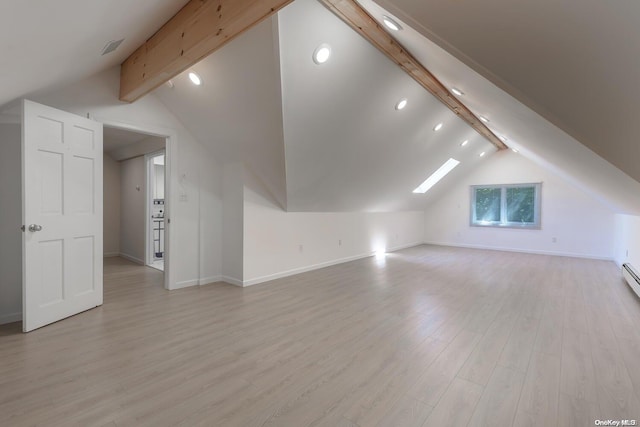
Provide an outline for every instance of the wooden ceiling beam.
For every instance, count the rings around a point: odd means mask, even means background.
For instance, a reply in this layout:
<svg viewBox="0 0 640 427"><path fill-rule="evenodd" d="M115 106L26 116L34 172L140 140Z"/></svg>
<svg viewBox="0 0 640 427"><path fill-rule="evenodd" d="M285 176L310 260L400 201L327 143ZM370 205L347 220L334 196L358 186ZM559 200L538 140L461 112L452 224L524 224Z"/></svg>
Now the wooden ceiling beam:
<svg viewBox="0 0 640 427"><path fill-rule="evenodd" d="M294 0L191 0L172 18L121 64L120 101L133 102L187 69L223 46L228 42L276 12Z"/></svg>
<svg viewBox="0 0 640 427"><path fill-rule="evenodd" d="M397 41L361 6L354 0L318 0L337 16L387 56L415 80L471 126L475 130L500 150L508 148L501 140L460 101L450 93L448 89L410 53Z"/></svg>

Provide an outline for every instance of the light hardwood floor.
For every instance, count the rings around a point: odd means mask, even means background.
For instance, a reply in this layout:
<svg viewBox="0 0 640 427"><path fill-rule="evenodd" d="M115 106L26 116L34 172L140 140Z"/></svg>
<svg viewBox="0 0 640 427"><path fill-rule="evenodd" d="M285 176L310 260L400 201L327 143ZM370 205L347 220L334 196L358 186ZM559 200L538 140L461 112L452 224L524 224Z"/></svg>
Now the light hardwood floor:
<svg viewBox="0 0 640 427"><path fill-rule="evenodd" d="M110 258L105 263L105 305L25 335L21 334L19 324L0 326L0 426L320 426L343 427L388 426L592 426L595 419L640 419L640 302L623 281L612 262L430 246L421 246L387 255L359 260L244 289L221 283L169 292L161 288L162 272Z"/></svg>

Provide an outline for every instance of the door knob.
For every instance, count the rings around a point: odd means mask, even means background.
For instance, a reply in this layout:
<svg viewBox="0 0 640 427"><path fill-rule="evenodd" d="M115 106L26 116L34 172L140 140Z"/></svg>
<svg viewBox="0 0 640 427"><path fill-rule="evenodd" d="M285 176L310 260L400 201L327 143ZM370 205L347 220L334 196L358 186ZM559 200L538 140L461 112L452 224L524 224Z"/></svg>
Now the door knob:
<svg viewBox="0 0 640 427"><path fill-rule="evenodd" d="M35 232L43 230L41 225L34 224L30 224L32 225L29 225L28 230L31 232Z"/></svg>

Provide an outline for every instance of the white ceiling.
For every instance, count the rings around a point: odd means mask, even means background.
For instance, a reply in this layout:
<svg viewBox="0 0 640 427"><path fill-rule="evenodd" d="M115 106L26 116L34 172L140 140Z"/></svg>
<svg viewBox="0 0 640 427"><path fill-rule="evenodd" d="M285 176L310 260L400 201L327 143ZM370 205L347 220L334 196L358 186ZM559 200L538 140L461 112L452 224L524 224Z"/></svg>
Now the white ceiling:
<svg viewBox="0 0 640 427"><path fill-rule="evenodd" d="M155 91L163 103L171 110L199 141L211 149L221 163L244 161L267 187L274 197L282 206L286 207L286 197L281 93L277 46L277 29L272 19L267 19L226 45L221 49L172 80L173 88L164 85ZM188 77L189 71L196 71L204 83L200 86L193 85Z"/></svg>
<svg viewBox="0 0 640 427"><path fill-rule="evenodd" d="M1 0L0 5L0 51L2 55L2 65L0 69L0 106L32 92L78 80L119 64L183 6L189 0L55 0ZM101 51L108 41L126 39L115 52L101 57Z"/></svg>
<svg viewBox="0 0 640 427"><path fill-rule="evenodd" d="M166 143L164 138L149 135L122 129L105 126L103 129L103 151L116 161L121 161L148 154L164 149Z"/></svg>
<svg viewBox="0 0 640 427"><path fill-rule="evenodd" d="M424 208L425 197L411 192L451 156L462 162L440 185L446 185L447 179L465 172L481 159L479 153L486 150L488 156L496 149L376 49L315 0L297 0L279 13L280 45L287 180L288 209L292 211L386 211ZM329 43L333 54L327 63L318 66L312 59L312 53L321 43ZM395 104L402 98L408 98L408 106L402 111L395 110ZM439 121L445 124L442 130L434 133L433 128ZM465 139L471 141L464 148L459 145Z"/></svg>
<svg viewBox="0 0 640 427"><path fill-rule="evenodd" d="M452 177L464 173L482 160L478 155L484 150L488 156L496 149L380 53L315 0L297 0L272 19L264 21L173 80L173 87L166 85L154 91L161 100L199 140L210 148L222 162L243 161L261 180L279 203L289 211L387 211L423 208L427 197L411 192L451 156L462 162L440 185ZM312 52L321 43L330 43L333 53L328 63L318 66L312 60ZM191 71L198 72L204 83L195 87L186 75ZM404 96L410 101L404 111L395 111L395 103ZM432 129L439 121L444 123L443 129L436 133ZM459 147L462 140L470 140L466 148Z"/></svg>
<svg viewBox="0 0 640 427"><path fill-rule="evenodd" d="M478 152L494 150L490 145L369 44L314 0L297 0L272 19L266 20L193 67L205 79L202 87L191 86L184 74L174 79L174 89L163 86L154 92L200 142L210 148L221 162L244 161L283 207L299 211L380 211L421 208L449 183L482 163ZM381 0L407 27L396 36L445 84L458 86L466 92L463 100L473 111L491 117L490 127L529 157L586 190L617 211L640 213L639 184L635 164L640 144L634 144L640 122L631 116L640 109L640 87L631 80L638 72L638 28L629 23L638 17L636 2L623 0L585 7L569 9L549 0L513 6L505 0L491 0L490 4L465 1ZM118 64L185 4L187 0L139 0L135 2L86 0L33 1L7 0L0 3L0 51L3 55L0 105L42 89L74 81ZM451 156L463 163L438 185L436 191L420 197L410 192ZM332 44L333 57L320 67L311 61L312 51L323 41ZM546 116L573 135L587 134L579 140L625 170L628 176L542 117ZM118 51L102 58L99 53L107 40L127 38ZM401 97L409 98L409 107L400 113L392 108ZM360 0L374 15L382 10L370 0ZM441 120L446 126L436 134L431 129ZM464 150L458 145L463 138L471 141ZM440 48L450 46L455 57Z"/></svg>
<svg viewBox="0 0 640 427"><path fill-rule="evenodd" d="M640 121L637 117L640 106L640 86L637 82L640 71L640 1L632 0L585 0L578 2L547 0L516 2L509 0L470 1L433 0L428 2L415 0L375 0L381 5L474 70L621 169L636 180L640 181L640 167L637 160L640 156ZM488 114L495 112L487 105Z"/></svg>
<svg viewBox="0 0 640 427"><path fill-rule="evenodd" d="M636 195L640 193L640 183L611 164L560 129L495 85L421 34L405 21L395 16L405 29L393 34L415 57L429 69L448 87L456 87L464 91L464 96L460 99L475 113L492 119L488 125L496 134L506 136L508 145L519 148L522 154L559 174L574 184L588 192L618 212L640 212L640 199ZM371 0L358 0L376 19L381 19L383 14L393 15Z"/></svg>
<svg viewBox="0 0 640 427"><path fill-rule="evenodd" d="M108 127L104 127L103 134L103 151L108 152L132 144L139 142L148 137L148 135L146 135L121 129Z"/></svg>

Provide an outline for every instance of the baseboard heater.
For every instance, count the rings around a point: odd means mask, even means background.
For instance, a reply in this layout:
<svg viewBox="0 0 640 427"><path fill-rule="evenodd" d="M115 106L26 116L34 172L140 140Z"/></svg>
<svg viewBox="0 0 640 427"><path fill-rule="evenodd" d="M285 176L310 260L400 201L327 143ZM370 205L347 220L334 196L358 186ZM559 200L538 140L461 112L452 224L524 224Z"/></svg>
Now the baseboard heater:
<svg viewBox="0 0 640 427"><path fill-rule="evenodd" d="M622 267L623 276L629 285L636 294L640 297L640 278L629 263L624 263Z"/></svg>

